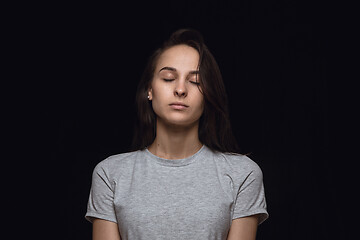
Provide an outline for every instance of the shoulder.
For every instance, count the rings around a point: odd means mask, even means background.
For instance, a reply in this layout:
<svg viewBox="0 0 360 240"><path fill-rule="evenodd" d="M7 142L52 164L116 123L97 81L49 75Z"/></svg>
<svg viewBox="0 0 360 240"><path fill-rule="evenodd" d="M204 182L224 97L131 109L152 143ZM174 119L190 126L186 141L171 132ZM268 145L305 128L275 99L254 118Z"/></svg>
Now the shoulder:
<svg viewBox="0 0 360 240"><path fill-rule="evenodd" d="M233 172L236 174L244 175L248 175L250 174L256 176L262 177L262 173L261 169L258 164L249 157L245 155L239 154L226 153L216 152L218 153L214 153L216 157L216 161L220 164L225 165Z"/></svg>
<svg viewBox="0 0 360 240"><path fill-rule="evenodd" d="M112 155L103 160L96 165L94 169L94 173L97 173L102 172L107 174L111 174L114 172L118 172L119 169L125 169L134 164L134 163L141 151L136 151L132 152L129 152Z"/></svg>

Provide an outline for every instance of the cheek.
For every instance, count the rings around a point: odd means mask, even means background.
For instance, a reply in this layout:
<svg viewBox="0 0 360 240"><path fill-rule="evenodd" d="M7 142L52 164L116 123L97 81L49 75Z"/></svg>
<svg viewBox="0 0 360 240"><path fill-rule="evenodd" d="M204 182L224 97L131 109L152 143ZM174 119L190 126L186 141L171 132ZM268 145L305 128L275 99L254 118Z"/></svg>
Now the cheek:
<svg viewBox="0 0 360 240"><path fill-rule="evenodd" d="M157 79L153 81L152 88L152 93L154 98L163 98L168 95L173 93L173 91L170 84L164 84L159 80Z"/></svg>
<svg viewBox="0 0 360 240"><path fill-rule="evenodd" d="M165 86L160 86L155 84L152 89L152 107L156 115L161 115L162 110L166 107L167 106L165 106L168 101L169 97L168 95L169 95L168 91Z"/></svg>
<svg viewBox="0 0 360 240"><path fill-rule="evenodd" d="M201 115L203 113L204 107L204 99L202 94L200 92L198 96L197 94L195 98L194 97L194 101L196 104L194 106L196 110L195 111L199 114Z"/></svg>
<svg viewBox="0 0 360 240"><path fill-rule="evenodd" d="M171 92L169 90L166 86L157 86L153 88L152 95L153 99L151 100L156 104L162 104L166 103L171 96Z"/></svg>
<svg viewBox="0 0 360 240"><path fill-rule="evenodd" d="M153 98L151 102L152 106L153 109L156 114L157 115L158 115L160 110L161 110L161 102L162 102L158 95L157 96L154 92L153 94Z"/></svg>

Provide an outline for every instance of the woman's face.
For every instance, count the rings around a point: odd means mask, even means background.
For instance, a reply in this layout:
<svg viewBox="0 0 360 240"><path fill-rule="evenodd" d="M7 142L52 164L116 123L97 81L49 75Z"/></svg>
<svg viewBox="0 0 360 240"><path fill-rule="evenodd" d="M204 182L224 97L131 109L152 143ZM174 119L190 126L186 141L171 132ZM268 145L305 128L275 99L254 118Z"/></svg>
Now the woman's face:
<svg viewBox="0 0 360 240"><path fill-rule="evenodd" d="M148 92L149 98L152 102L152 107L158 118L168 124L185 126L197 123L203 112L204 104L203 94L199 91L199 73L198 69L199 55L196 49L186 45L177 45L168 49L161 54L158 60L155 70L151 86Z"/></svg>

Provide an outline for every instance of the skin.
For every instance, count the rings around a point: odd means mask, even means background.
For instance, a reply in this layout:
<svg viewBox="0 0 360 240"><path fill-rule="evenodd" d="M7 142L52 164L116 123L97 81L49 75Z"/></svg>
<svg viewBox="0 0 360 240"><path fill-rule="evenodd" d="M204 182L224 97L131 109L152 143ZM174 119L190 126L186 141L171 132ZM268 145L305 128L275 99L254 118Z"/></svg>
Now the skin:
<svg viewBox="0 0 360 240"><path fill-rule="evenodd" d="M121 239L118 228L117 223L105 220L94 218L93 221L93 240L119 240Z"/></svg>
<svg viewBox="0 0 360 240"><path fill-rule="evenodd" d="M199 140L198 135L199 120L203 112L204 106L204 99L202 94L199 89L198 82L201 80L197 74L198 68L199 54L195 49L186 45L177 45L168 49L159 57L151 85L148 91L149 101L152 101L152 107L157 116L157 129L155 141L148 148L149 151L160 157L168 159L180 159L188 157L196 153L203 146ZM258 222L258 217L255 215L250 217L239 218L232 221L227 240L255 240ZM94 219L93 224L93 240L117 240L121 239L116 223L99 219ZM176 102L180 102L187 105L187 107L179 109L171 104Z"/></svg>
<svg viewBox="0 0 360 240"><path fill-rule="evenodd" d="M199 120L202 114L204 107L204 98L198 87L199 77L197 73L198 68L199 54L195 49L185 45L177 45L167 50L159 57L152 82L151 87L148 92L149 100L152 101L152 107L157 116L157 130L156 137L152 145L148 147L149 151L158 156L168 159L178 159L185 158L192 155L198 151L202 145L199 140L198 135ZM175 102L180 102L189 106L184 109L174 109L170 104Z"/></svg>
<svg viewBox="0 0 360 240"><path fill-rule="evenodd" d="M254 240L256 239L256 235L258 223L258 216L254 215L252 216L251 216L235 219L232 222L227 239L228 240Z"/></svg>

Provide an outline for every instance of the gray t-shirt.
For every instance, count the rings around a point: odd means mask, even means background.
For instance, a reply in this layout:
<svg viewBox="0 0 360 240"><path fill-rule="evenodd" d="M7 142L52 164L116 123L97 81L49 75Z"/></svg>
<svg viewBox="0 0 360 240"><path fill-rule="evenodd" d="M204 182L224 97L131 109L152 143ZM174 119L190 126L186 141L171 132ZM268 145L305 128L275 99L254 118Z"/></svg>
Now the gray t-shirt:
<svg viewBox="0 0 360 240"><path fill-rule="evenodd" d="M263 222L268 216L264 192L262 173L258 165L249 158L243 155L214 152L204 145L199 151L190 157L178 160L170 160L157 157L146 149L112 156L100 162L94 169L86 216L87 220L92 221L92 217L103 219L117 223L122 240L153 239L192 239L221 240L226 239L233 219L259 214L259 223Z"/></svg>

